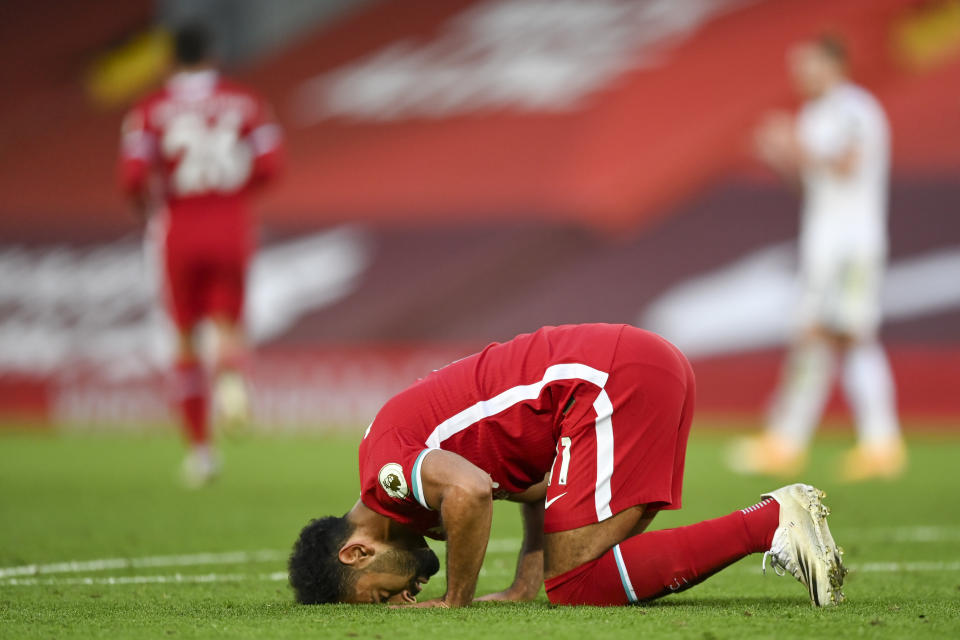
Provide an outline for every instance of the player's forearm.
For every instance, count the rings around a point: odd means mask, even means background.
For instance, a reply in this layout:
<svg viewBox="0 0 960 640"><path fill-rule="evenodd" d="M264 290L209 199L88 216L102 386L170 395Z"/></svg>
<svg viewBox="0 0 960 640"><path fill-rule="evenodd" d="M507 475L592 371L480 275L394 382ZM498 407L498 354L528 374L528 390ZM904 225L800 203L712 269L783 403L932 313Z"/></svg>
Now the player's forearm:
<svg viewBox="0 0 960 640"><path fill-rule="evenodd" d="M523 504L521 508L524 525L524 539L518 559L517 570L513 584L509 589L517 599L528 600L535 598L543 581L543 537L544 505L541 501L535 503Z"/></svg>
<svg viewBox="0 0 960 640"><path fill-rule="evenodd" d="M251 179L251 186L259 186L274 179L282 170L284 155L283 135L280 127L272 122L265 122L251 132L248 140L255 153L254 158Z"/></svg>
<svg viewBox="0 0 960 640"><path fill-rule="evenodd" d="M447 590L444 600L448 606L455 607L468 605L473 599L489 536L492 517L492 498L489 493L485 494L463 489L453 488L445 496L440 510L447 534Z"/></svg>
<svg viewBox="0 0 960 640"><path fill-rule="evenodd" d="M274 180L282 172L283 160L282 150L278 148L272 151L257 156L254 161L251 179L251 186L255 187L259 187Z"/></svg>
<svg viewBox="0 0 960 640"><path fill-rule="evenodd" d="M133 201L139 201L145 199L148 185L149 171L149 167L144 162L137 160L123 160L120 165L119 172L119 181L121 190L127 198Z"/></svg>
<svg viewBox="0 0 960 640"><path fill-rule="evenodd" d="M786 183L791 186L795 186L800 183L802 177L800 165L790 160L781 159L776 161L770 160L768 164L780 177Z"/></svg>
<svg viewBox="0 0 960 640"><path fill-rule="evenodd" d="M150 203L145 193L138 193L129 197L129 202L131 210L138 220L143 221L147 220L149 218L150 208Z"/></svg>
<svg viewBox="0 0 960 640"><path fill-rule="evenodd" d="M798 166L805 170L818 170L830 172L841 178L850 177L856 169L858 158L856 148L851 148L840 154L831 156L817 156L798 144L796 153Z"/></svg>

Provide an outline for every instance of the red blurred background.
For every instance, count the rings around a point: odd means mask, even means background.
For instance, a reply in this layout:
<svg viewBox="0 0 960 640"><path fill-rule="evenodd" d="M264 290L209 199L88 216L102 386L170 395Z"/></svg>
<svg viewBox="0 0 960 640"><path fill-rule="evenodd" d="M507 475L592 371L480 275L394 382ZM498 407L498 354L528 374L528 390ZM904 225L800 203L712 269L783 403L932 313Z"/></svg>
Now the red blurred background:
<svg viewBox="0 0 960 640"><path fill-rule="evenodd" d="M379 1L343 2L263 45L230 48L224 58L234 75L262 91L276 107L289 147L288 170L281 183L258 202L265 248L254 269L248 320L259 349L255 372L258 414L266 427L351 425L368 420L384 398L425 372L485 344L548 324L596 321L633 323L661 332L689 353L698 374L701 411L760 417L774 384L780 352L790 332L798 198L749 158L750 131L768 109L796 105L784 65L791 44L829 29L850 42L853 77L876 94L889 114L894 139L891 215L891 267L884 299L885 327L905 417L949 425L960 412L960 218L960 2L945 0L604 1L585 3L532 0ZM0 412L48 422L140 424L165 417L161 370L166 348L139 227L115 187L114 171L120 119L126 105L160 79L164 27L178 3L109 0L64 4L48 1L5 4L0 25L3 99L0 107Z"/></svg>

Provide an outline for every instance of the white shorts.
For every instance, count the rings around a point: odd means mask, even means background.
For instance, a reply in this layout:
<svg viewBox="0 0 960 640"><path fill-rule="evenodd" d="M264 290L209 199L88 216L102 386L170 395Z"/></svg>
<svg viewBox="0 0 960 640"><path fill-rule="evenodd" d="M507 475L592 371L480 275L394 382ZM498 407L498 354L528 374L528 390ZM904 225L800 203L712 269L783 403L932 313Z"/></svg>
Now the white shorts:
<svg viewBox="0 0 960 640"><path fill-rule="evenodd" d="M804 269L802 273L802 293L799 312L799 323L801 331L818 327L838 333L859 338L871 337L878 331L882 315L880 301L883 270L883 260L875 258L850 257L820 263Z"/></svg>

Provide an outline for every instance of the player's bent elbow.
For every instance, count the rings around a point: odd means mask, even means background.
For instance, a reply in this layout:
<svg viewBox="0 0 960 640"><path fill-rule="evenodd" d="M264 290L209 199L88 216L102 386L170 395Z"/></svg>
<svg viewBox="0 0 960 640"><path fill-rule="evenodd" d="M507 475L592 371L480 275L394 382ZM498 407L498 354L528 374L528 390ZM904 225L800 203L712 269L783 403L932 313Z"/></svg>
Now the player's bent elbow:
<svg viewBox="0 0 960 640"><path fill-rule="evenodd" d="M487 475L482 477L478 476L462 480L452 487L452 492L461 500L472 503L481 503L492 502L492 492L493 490L492 481Z"/></svg>

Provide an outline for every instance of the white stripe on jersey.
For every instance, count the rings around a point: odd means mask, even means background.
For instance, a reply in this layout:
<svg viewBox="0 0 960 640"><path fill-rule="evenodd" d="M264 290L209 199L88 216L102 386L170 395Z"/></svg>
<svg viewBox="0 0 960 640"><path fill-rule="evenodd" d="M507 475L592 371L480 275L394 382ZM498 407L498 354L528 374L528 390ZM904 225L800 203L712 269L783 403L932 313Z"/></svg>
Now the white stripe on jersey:
<svg viewBox="0 0 960 640"><path fill-rule="evenodd" d="M597 449L597 477L595 495L595 503L598 520L602 521L612 516L610 507L611 493L610 485L614 463L612 416L613 408L604 387L610 374L581 363L563 363L549 366L540 381L511 388L490 399L481 401L460 412L438 425L426 440L426 446L431 449L440 449L443 442L481 421L524 401L537 399L546 385L552 382L563 380L583 380L601 388L593 406L597 414L596 425Z"/></svg>
<svg viewBox="0 0 960 640"><path fill-rule="evenodd" d="M597 477L595 495L595 503L597 515L599 522L613 516L610 508L611 494L611 484L614 462L614 448L612 418L613 408L607 392L602 388L593 405L597 414L596 423L597 453Z"/></svg>

